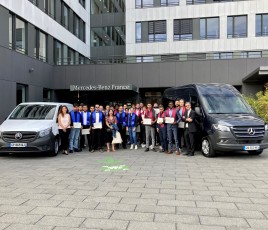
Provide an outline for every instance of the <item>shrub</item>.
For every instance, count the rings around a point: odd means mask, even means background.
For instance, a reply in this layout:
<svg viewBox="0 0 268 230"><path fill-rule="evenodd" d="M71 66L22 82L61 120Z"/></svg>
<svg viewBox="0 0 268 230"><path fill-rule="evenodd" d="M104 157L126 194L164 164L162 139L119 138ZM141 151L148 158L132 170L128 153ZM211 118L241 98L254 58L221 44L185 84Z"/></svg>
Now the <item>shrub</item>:
<svg viewBox="0 0 268 230"><path fill-rule="evenodd" d="M268 90L264 91L266 92L261 91L255 94L257 95L253 96L255 95L248 96L244 96L245 99L251 106L255 111L257 115L263 119L267 124L268 122Z"/></svg>

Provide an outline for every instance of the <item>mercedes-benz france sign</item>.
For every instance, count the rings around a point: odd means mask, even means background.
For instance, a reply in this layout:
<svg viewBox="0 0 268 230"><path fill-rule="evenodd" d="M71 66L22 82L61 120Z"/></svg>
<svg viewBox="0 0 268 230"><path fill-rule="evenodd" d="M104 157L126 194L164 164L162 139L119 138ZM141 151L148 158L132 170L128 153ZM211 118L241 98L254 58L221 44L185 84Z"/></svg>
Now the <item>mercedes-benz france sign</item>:
<svg viewBox="0 0 268 230"><path fill-rule="evenodd" d="M21 140L22 138L22 134L18 132L18 133L15 134L15 139L17 140Z"/></svg>
<svg viewBox="0 0 268 230"><path fill-rule="evenodd" d="M253 128L249 128L248 131L249 136L250 135L254 135L255 134L255 130Z"/></svg>

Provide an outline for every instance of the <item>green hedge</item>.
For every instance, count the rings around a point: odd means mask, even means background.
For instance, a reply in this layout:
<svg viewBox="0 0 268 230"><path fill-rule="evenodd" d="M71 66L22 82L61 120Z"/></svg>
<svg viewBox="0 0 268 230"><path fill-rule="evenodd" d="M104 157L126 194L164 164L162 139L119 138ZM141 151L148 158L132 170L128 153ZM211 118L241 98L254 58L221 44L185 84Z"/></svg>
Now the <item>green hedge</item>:
<svg viewBox="0 0 268 230"><path fill-rule="evenodd" d="M268 91L263 92L262 90L255 95L248 96L244 96L245 100L250 104L255 111L257 115L261 117L267 124L268 122Z"/></svg>

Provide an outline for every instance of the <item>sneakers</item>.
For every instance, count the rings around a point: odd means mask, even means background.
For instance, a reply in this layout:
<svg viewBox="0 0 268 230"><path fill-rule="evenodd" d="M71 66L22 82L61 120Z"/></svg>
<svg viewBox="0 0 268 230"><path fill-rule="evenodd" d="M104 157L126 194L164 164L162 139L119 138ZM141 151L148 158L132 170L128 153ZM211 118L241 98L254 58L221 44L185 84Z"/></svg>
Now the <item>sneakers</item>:
<svg viewBox="0 0 268 230"><path fill-rule="evenodd" d="M93 150L92 148L91 153L95 152L94 148Z"/></svg>
<svg viewBox="0 0 268 230"><path fill-rule="evenodd" d="M147 146L145 144L141 144L142 148L145 148Z"/></svg>
<svg viewBox="0 0 268 230"><path fill-rule="evenodd" d="M154 152L156 152L156 149L154 148L150 149Z"/></svg>
<svg viewBox="0 0 268 230"><path fill-rule="evenodd" d="M134 147L132 143L130 149L131 150L133 150L133 146Z"/></svg>
<svg viewBox="0 0 268 230"><path fill-rule="evenodd" d="M145 152L148 152L149 150L149 148L147 148L146 147Z"/></svg>
<svg viewBox="0 0 268 230"><path fill-rule="evenodd" d="M135 150L139 149L138 148L137 144L136 146L135 144Z"/></svg>
<svg viewBox="0 0 268 230"><path fill-rule="evenodd" d="M73 153L73 150L69 150L69 153Z"/></svg>
<svg viewBox="0 0 268 230"><path fill-rule="evenodd" d="M148 147L151 149L153 149L153 146L151 145Z"/></svg>

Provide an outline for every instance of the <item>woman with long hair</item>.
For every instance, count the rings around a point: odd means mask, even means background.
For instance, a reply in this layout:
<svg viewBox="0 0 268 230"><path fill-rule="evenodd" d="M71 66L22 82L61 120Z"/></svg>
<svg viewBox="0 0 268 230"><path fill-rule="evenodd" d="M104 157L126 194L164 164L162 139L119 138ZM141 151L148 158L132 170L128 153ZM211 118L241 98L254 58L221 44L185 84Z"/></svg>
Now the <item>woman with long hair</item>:
<svg viewBox="0 0 268 230"><path fill-rule="evenodd" d="M68 155L68 142L70 131L71 118L68 112L68 108L64 105L63 107L62 105L59 111L58 118L58 123L59 135L61 140L61 144L63 152L62 153L66 155Z"/></svg>
<svg viewBox="0 0 268 230"><path fill-rule="evenodd" d="M114 135L115 137L116 131L117 129L118 131L117 123L117 119L115 115L114 116L114 112L111 108L110 110L109 108L108 115L106 118L106 125L107 127L106 138L107 152L110 152L110 144L112 144L112 148L113 153L115 150L114 143L113 145L112 143Z"/></svg>

